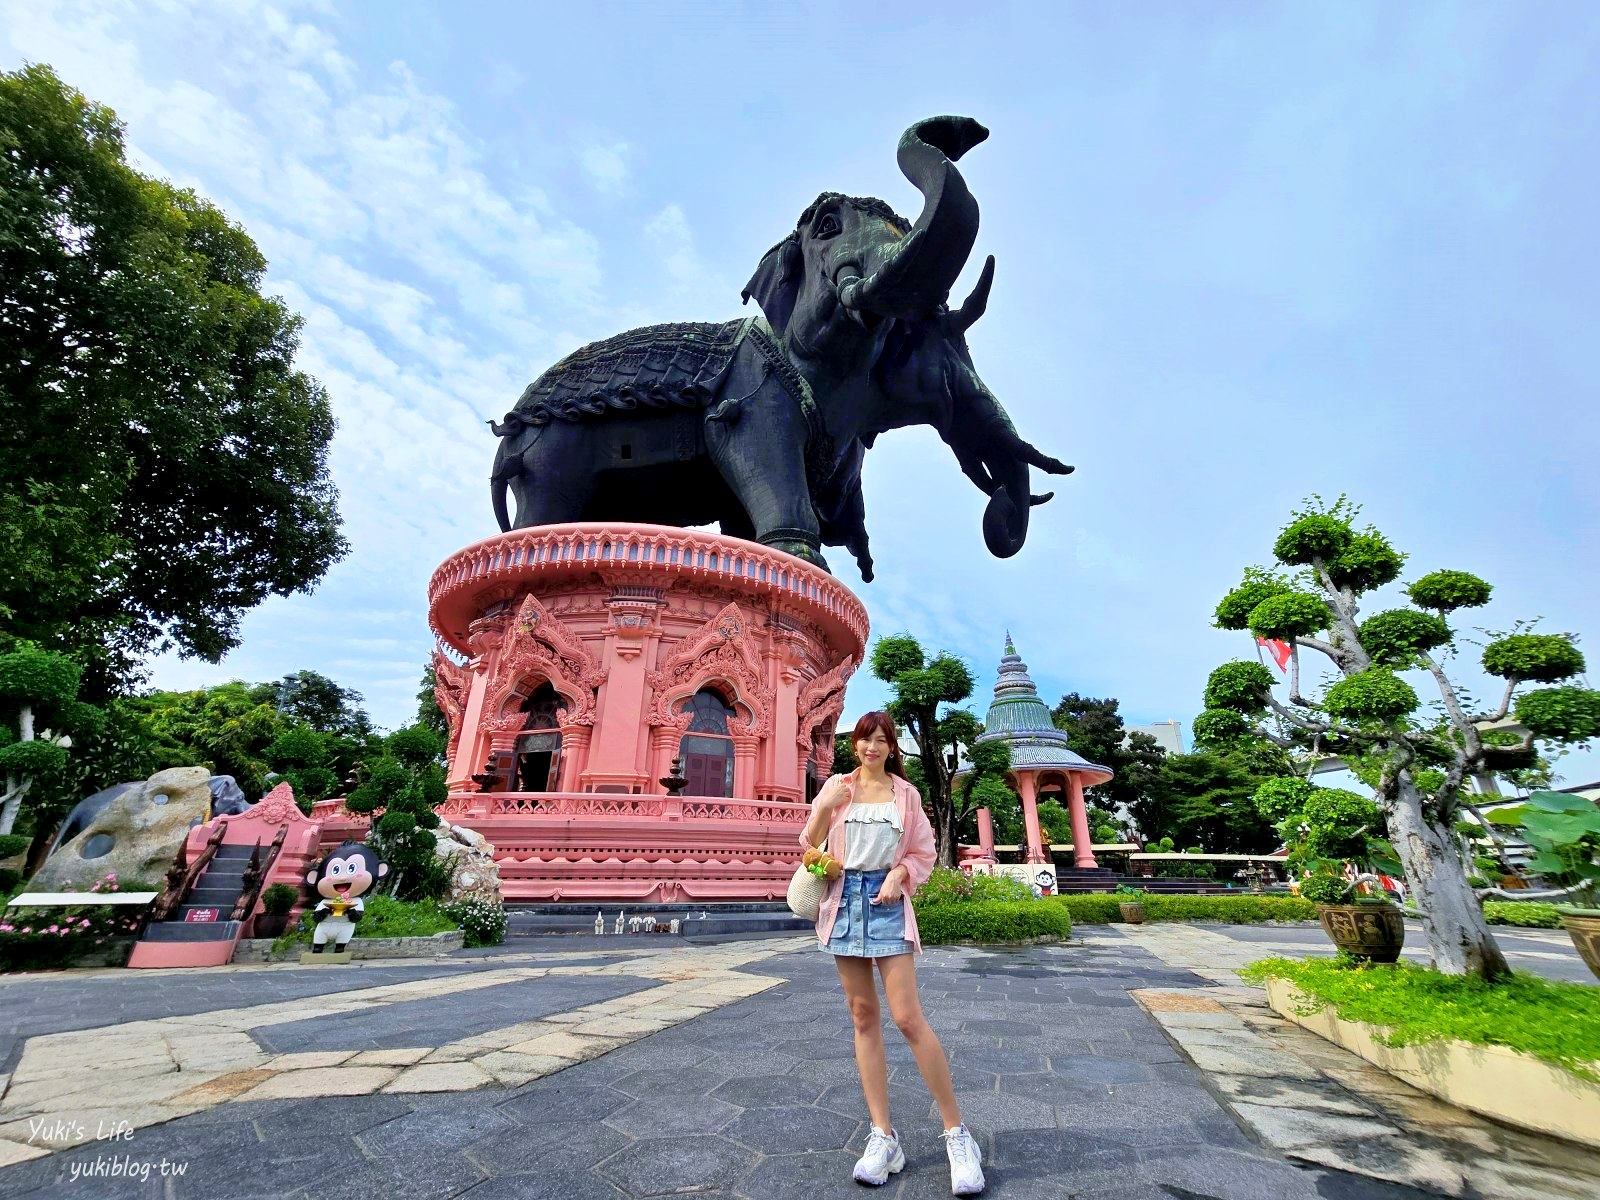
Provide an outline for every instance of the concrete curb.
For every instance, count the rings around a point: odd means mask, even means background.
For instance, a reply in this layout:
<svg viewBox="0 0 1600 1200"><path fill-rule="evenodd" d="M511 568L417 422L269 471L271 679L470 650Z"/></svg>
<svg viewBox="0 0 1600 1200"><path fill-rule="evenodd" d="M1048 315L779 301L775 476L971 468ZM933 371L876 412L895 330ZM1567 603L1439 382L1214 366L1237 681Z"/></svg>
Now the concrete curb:
<svg viewBox="0 0 1600 1200"><path fill-rule="evenodd" d="M460 930L451 930L428 936L389 938L354 938L348 947L353 960L441 957L464 947L464 933ZM305 948L302 943L294 942L276 956L271 952L275 939L241 939L230 962L234 964L298 962L300 952Z"/></svg>

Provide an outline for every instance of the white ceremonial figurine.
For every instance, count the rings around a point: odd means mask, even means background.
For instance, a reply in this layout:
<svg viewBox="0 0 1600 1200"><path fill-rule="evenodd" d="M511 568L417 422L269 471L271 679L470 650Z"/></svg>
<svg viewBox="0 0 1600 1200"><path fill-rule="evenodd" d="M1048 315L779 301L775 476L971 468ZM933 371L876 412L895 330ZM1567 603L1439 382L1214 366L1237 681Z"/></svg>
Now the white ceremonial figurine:
<svg viewBox="0 0 1600 1200"><path fill-rule="evenodd" d="M603 935L605 932L605 925L603 916L601 912L597 910L594 925L594 931L596 935Z"/></svg>

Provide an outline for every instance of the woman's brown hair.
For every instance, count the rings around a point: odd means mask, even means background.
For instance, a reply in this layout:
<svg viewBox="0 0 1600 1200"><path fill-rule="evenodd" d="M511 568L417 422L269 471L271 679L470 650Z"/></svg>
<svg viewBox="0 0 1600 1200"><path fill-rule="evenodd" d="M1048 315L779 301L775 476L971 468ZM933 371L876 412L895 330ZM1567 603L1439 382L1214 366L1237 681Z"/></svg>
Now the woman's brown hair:
<svg viewBox="0 0 1600 1200"><path fill-rule="evenodd" d="M894 721L885 710L877 710L865 714L859 718L850 736L850 744L853 751L858 742L869 739L874 732L882 732L889 745L885 766L887 772L902 778L906 777L898 741L898 734Z"/></svg>

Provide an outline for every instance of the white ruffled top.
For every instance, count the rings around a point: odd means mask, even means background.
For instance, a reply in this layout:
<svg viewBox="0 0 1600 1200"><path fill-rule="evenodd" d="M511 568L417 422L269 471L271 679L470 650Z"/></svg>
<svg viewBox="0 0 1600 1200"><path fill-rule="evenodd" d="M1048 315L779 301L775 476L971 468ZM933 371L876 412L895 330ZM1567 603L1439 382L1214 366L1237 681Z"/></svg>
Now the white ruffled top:
<svg viewBox="0 0 1600 1200"><path fill-rule="evenodd" d="M844 869L864 871L884 870L893 865L904 831L897 801L892 800L879 803L852 803L845 815L845 854Z"/></svg>

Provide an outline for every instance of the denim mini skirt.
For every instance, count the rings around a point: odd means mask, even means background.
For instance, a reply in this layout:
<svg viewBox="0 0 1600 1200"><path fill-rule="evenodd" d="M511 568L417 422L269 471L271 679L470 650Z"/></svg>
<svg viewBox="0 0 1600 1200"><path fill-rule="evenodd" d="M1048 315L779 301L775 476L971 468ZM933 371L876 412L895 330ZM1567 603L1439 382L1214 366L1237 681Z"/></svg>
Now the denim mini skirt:
<svg viewBox="0 0 1600 1200"><path fill-rule="evenodd" d="M903 897L891 903L875 905L871 902L888 874L886 869L874 871L846 870L843 875L839 907L825 950L837 956L877 958L913 953L913 946L906 936Z"/></svg>

